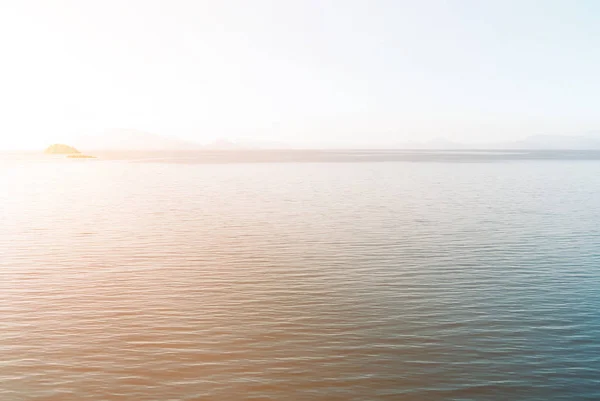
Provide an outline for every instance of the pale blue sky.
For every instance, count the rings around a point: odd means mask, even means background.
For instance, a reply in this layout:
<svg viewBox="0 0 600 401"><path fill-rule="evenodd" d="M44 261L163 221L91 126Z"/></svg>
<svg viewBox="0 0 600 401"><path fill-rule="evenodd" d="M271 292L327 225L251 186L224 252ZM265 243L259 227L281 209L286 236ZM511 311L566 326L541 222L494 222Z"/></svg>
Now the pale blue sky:
<svg viewBox="0 0 600 401"><path fill-rule="evenodd" d="M360 145L387 146L406 141L424 141L438 137L471 142L483 142L516 139L535 134L573 134L600 129L600 77L600 2L591 0L405 1L298 1L272 0L234 1L72 0L8 0L0 6L0 46L4 58L0 66L0 127L6 147L44 147L47 143L113 128L132 128L204 142L221 137L236 139L262 139L313 145Z"/></svg>

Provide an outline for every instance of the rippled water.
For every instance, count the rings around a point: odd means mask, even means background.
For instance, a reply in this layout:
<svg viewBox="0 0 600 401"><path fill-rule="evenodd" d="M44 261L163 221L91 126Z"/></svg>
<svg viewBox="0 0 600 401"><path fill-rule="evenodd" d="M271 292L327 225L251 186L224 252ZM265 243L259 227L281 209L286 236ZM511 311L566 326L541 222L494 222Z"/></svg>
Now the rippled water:
<svg viewBox="0 0 600 401"><path fill-rule="evenodd" d="M137 163L125 160L67 161L8 159L0 163L0 400L594 400L600 399L600 162L576 160L476 160L471 162L291 163L233 163L211 164Z"/></svg>

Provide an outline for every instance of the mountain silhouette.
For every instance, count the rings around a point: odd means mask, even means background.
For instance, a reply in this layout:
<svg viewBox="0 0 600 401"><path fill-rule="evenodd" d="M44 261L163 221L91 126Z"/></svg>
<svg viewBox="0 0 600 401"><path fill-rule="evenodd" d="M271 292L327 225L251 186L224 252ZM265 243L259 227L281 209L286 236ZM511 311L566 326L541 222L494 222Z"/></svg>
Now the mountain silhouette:
<svg viewBox="0 0 600 401"><path fill-rule="evenodd" d="M105 132L101 134L85 136L78 139L76 143L79 148L87 150L97 150L140 151L164 151L193 150L202 149L202 145L197 143L147 132L130 129L118 129Z"/></svg>

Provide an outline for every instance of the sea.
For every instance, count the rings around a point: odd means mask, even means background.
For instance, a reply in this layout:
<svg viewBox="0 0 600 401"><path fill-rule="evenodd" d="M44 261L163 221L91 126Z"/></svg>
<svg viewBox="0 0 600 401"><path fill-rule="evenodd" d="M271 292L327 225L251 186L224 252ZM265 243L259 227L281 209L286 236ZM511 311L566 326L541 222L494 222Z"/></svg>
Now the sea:
<svg viewBox="0 0 600 401"><path fill-rule="evenodd" d="M600 400L600 152L588 151L273 151L99 152L94 160L32 154L0 153L0 401L138 400L143 401L242 400L540 400Z"/></svg>

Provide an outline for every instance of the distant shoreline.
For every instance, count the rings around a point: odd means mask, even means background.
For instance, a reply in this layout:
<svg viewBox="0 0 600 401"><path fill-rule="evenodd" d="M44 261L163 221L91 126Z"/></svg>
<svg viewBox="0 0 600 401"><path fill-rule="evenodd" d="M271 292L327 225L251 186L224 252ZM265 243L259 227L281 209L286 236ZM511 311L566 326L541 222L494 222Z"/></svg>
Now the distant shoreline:
<svg viewBox="0 0 600 401"><path fill-rule="evenodd" d="M325 149L237 150L224 150L136 151L94 151L92 156L85 154L68 156L60 155L47 155L36 152L0 152L0 159L29 160L59 160L72 159L137 162L142 163L201 164L260 163L354 163L377 162L454 162L458 163L469 162L491 162L541 160L600 160L600 150L510 150L482 149L454 150L439 149L435 150L413 149Z"/></svg>

